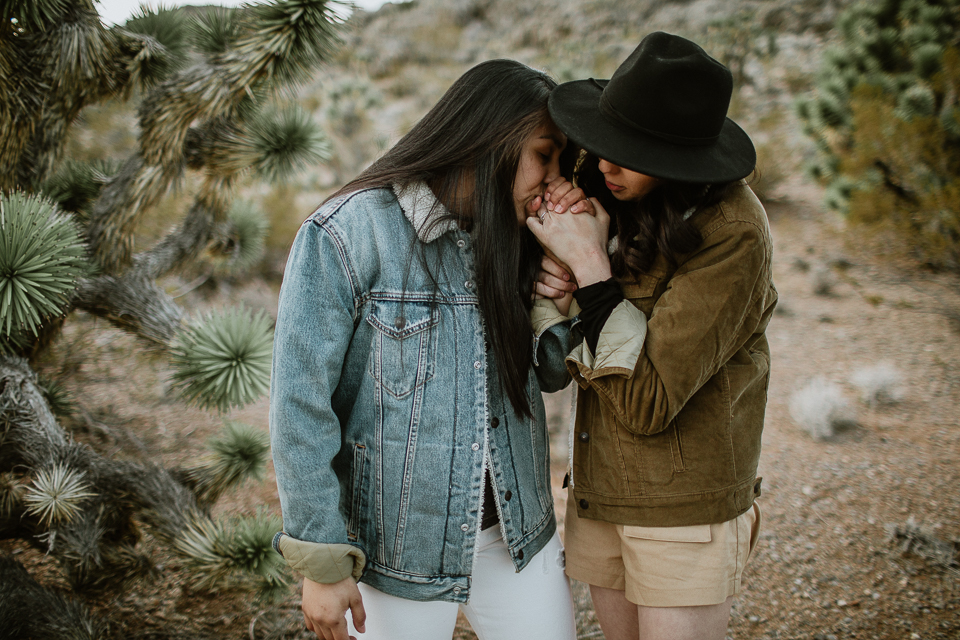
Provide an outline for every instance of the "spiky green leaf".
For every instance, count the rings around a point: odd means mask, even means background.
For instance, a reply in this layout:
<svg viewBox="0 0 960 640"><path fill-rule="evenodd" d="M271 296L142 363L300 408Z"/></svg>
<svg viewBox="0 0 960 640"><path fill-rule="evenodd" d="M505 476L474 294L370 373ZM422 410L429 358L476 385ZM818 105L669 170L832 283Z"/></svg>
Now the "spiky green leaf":
<svg viewBox="0 0 960 640"><path fill-rule="evenodd" d="M265 243L265 239L269 230L269 223L262 211L251 202L239 200L233 203L228 214L229 221L233 224L238 248L234 257L229 264L229 270L236 272L243 272L249 269L259 261L263 254Z"/></svg>
<svg viewBox="0 0 960 640"><path fill-rule="evenodd" d="M41 375L38 378L38 385L51 410L56 416L65 417L71 416L76 411L77 407L76 401L73 395L57 380Z"/></svg>
<svg viewBox="0 0 960 640"><path fill-rule="evenodd" d="M144 4L124 26L127 31L148 37L151 41L147 42L137 57L137 78L146 86L151 86L161 81L185 64L188 58L188 37L191 21L183 10L175 8L166 8L161 4L155 10Z"/></svg>
<svg viewBox="0 0 960 640"><path fill-rule="evenodd" d="M222 58L225 68L244 85L254 84L262 80L276 86L299 83L308 80L319 64L328 59L341 42L340 33L350 4L333 0L276 0L272 2L248 6L243 15L243 34Z"/></svg>
<svg viewBox="0 0 960 640"><path fill-rule="evenodd" d="M53 467L40 470L29 485L22 498L28 513L38 518L41 524L47 526L54 523L69 522L81 512L81 506L87 499L95 496L88 484L83 481L85 473L69 468L66 464L57 463Z"/></svg>
<svg viewBox="0 0 960 640"><path fill-rule="evenodd" d="M115 162L100 160L88 163L71 160L67 160L60 168L43 186L42 190L46 196L53 200L65 211L76 213L84 212L99 195L102 188L108 179L119 171L119 164Z"/></svg>
<svg viewBox="0 0 960 640"><path fill-rule="evenodd" d="M0 518L6 518L13 514L16 509L20 506L26 493L27 486L23 484L17 476L12 473L6 472L0 474Z"/></svg>
<svg viewBox="0 0 960 640"><path fill-rule="evenodd" d="M195 578L194 589L213 591L241 588L246 589L258 589L261 596L270 597L285 592L290 579L285 562L272 548L272 537L281 527L280 518L260 510L254 517L236 518L221 523L196 516L175 542L176 549Z"/></svg>
<svg viewBox="0 0 960 640"><path fill-rule="evenodd" d="M90 273L91 269L79 231L71 217L60 213L52 203L43 198L16 192L8 195L0 195L0 336L10 338L18 331L36 332L45 319L61 314L67 306L78 279Z"/></svg>
<svg viewBox="0 0 960 640"><path fill-rule="evenodd" d="M239 24L236 10L218 7L209 10L203 14L191 25L190 32L192 42L198 50L209 55L217 55L226 52L237 36Z"/></svg>
<svg viewBox="0 0 960 640"><path fill-rule="evenodd" d="M214 408L224 412L232 407L241 407L261 396L268 389L272 351L272 320L263 310L253 313L241 308L205 315L178 335L171 350L171 361L175 369L172 378L183 399L202 408Z"/></svg>
<svg viewBox="0 0 960 640"><path fill-rule="evenodd" d="M70 6L68 0L9 0L0 4L0 19L6 25L13 19L19 27L28 30L43 30L50 27L66 10Z"/></svg>
<svg viewBox="0 0 960 640"><path fill-rule="evenodd" d="M328 160L331 156L331 145L318 126L303 109L295 107L281 110L268 109L250 121L245 131L240 133L233 151L233 161L252 168L259 176L268 181L282 181L302 168Z"/></svg>
<svg viewBox="0 0 960 640"><path fill-rule="evenodd" d="M205 503L213 502L227 490L238 485L248 478L259 479L264 468L269 450L269 437L265 432L250 425L227 420L223 431L208 443L208 453L197 466L187 470L186 474L192 484L199 499Z"/></svg>

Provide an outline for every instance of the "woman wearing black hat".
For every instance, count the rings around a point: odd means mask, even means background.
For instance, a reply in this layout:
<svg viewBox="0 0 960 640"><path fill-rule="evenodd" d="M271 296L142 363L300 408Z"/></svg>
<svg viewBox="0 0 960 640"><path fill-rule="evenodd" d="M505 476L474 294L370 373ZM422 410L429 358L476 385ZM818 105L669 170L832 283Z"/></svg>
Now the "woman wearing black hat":
<svg viewBox="0 0 960 640"><path fill-rule="evenodd" d="M578 314L585 341L566 358L578 388L565 531L567 574L588 583L606 639L722 639L744 566L756 542L759 528L757 469L769 377L769 348L764 334L778 297L771 279L772 243L765 211L743 179L754 170L756 155L749 137L726 114L732 90L731 73L692 42L663 32L647 36L609 81L583 80L560 85L548 101L553 120L582 151L578 184L591 198L597 215L576 215L585 205L569 206L581 196L567 184L551 189L545 211L526 222L536 236L571 271L578 284L572 316ZM549 261L538 290L558 298L565 288L559 266ZM557 303L564 314L568 296Z"/></svg>

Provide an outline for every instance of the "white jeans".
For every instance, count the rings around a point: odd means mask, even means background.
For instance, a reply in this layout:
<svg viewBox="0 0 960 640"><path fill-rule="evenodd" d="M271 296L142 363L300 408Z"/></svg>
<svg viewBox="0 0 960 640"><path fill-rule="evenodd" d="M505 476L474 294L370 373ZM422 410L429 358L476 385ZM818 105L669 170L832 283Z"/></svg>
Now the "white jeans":
<svg viewBox="0 0 960 640"><path fill-rule="evenodd" d="M361 583L359 587L367 617L365 634L357 634L349 611L346 615L350 634L361 640L451 640L455 629L458 611L462 611L480 640L576 640L576 632L571 594L564 570L563 546L557 533L521 572L516 572L500 534L499 525L479 533L479 546L474 563L469 602L461 605L441 601L419 602L388 595Z"/></svg>

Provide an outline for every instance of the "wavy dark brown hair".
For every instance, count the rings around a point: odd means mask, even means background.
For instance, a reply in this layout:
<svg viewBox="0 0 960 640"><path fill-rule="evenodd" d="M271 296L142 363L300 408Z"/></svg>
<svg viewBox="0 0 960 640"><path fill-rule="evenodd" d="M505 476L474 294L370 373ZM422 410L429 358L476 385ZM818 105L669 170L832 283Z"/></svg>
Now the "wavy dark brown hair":
<svg viewBox="0 0 960 640"><path fill-rule="evenodd" d="M472 234L480 311L499 371L500 382L517 414L532 416L526 390L533 353L529 315L533 288L542 251L530 232L518 226L512 191L524 143L539 126L550 122L546 101L556 82L547 75L513 60L492 60L477 65L460 77L436 104L402 139L355 179L327 199L363 189L425 181L449 213L435 219L434 225L451 218ZM427 249L418 242L421 257Z"/></svg>

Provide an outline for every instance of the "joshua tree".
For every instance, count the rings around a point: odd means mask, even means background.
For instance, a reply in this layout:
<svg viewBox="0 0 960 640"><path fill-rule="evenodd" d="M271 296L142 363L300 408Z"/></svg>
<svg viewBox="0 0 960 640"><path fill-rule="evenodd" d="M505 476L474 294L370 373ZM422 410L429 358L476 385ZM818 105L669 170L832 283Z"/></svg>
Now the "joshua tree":
<svg viewBox="0 0 960 640"><path fill-rule="evenodd" d="M272 336L269 316L239 308L192 319L156 281L213 252L242 263L257 242L247 208L231 206L235 184L247 172L272 180L327 155L327 143L304 113L270 107L273 94L307 79L338 44L339 6L328 0L276 0L234 11L213 9L193 19L178 11L146 11L123 27L104 28L91 0L0 0L0 537L24 539L54 556L75 589L114 588L154 567L136 544L144 532L179 556L194 576L194 588L281 588L286 580L279 559L268 546L276 524L268 517L217 522L208 509L224 490L262 468L267 450L262 431L230 422L206 459L189 468L165 469L152 462L114 461L73 440L55 416L58 395L43 386L36 373L38 359L56 342L74 310L84 310L136 336L145 349L167 355L174 368L173 384L185 402L222 411L256 400L267 388ZM138 149L125 159L84 164L63 159L69 128L85 107L109 99L138 100ZM177 228L151 247L135 247L134 236L146 210L172 191L182 190L188 173L197 188ZM10 610L42 590L22 579L17 602L0 596L0 626L16 618ZM77 637L98 637L100 626L87 623ZM22 576L23 572L7 563L4 576ZM41 629L35 637L66 636Z"/></svg>
<svg viewBox="0 0 960 640"><path fill-rule="evenodd" d="M960 268L960 87L960 0L873 0L852 5L837 18L839 41L825 52L815 91L796 104L806 132L816 143L819 157L810 168L812 175L827 185L827 204L858 221L894 228L928 263Z"/></svg>

